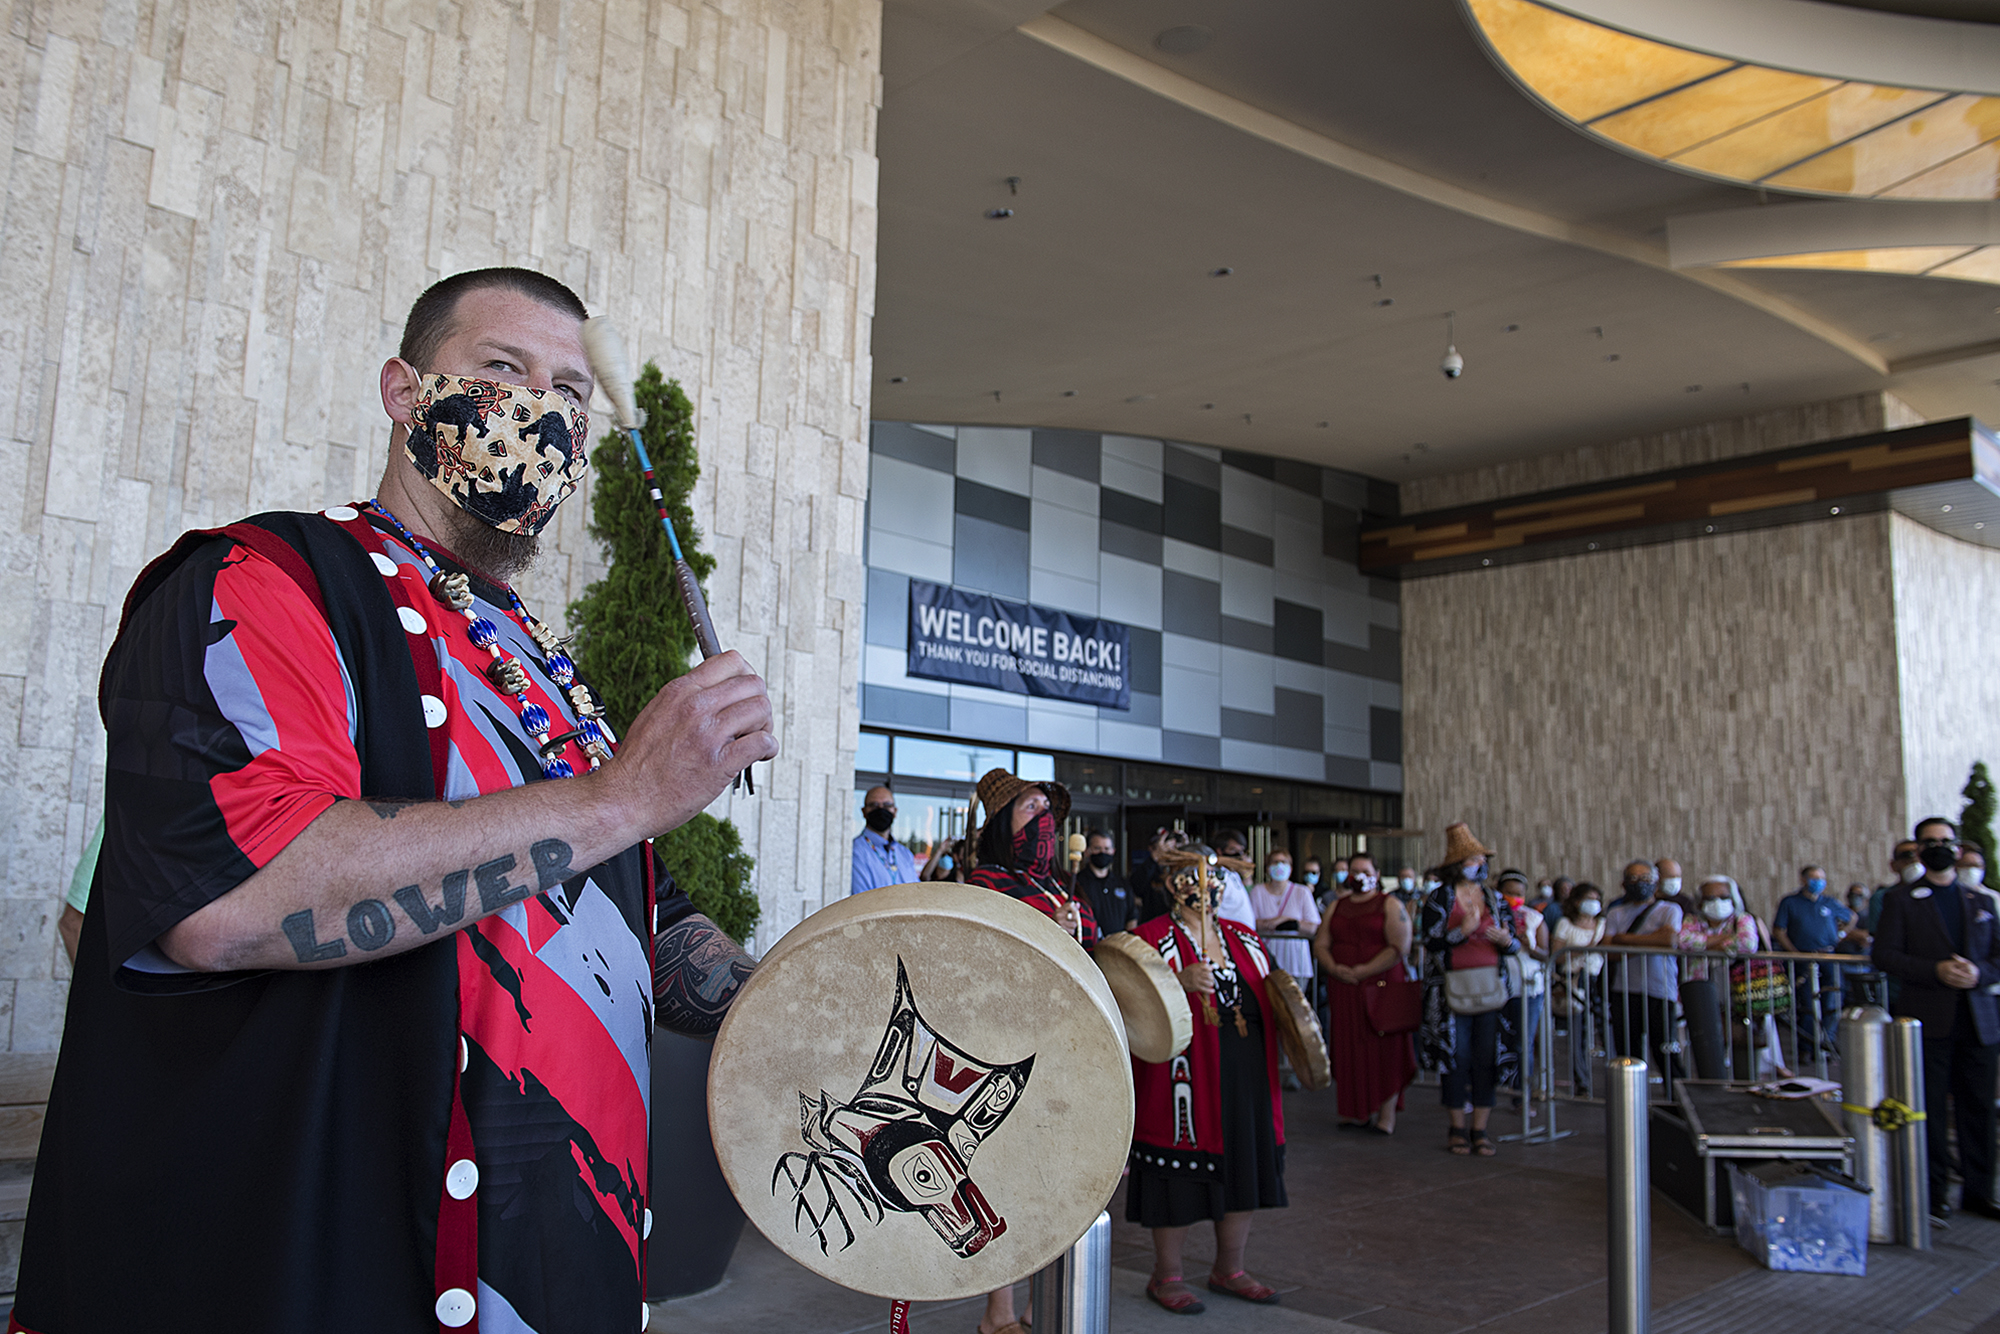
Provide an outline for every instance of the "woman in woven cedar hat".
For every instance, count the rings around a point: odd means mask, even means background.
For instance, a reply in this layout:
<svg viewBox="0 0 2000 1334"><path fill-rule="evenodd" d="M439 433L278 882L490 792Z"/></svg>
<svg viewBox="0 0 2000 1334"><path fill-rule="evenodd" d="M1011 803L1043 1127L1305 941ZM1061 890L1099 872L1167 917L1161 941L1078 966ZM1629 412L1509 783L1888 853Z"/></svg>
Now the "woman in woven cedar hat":
<svg viewBox="0 0 2000 1334"><path fill-rule="evenodd" d="M1464 821L1447 826L1445 860L1435 873L1440 885L1423 899L1420 920L1425 949L1423 1022L1419 1032L1419 1063L1441 1073L1442 1098L1450 1120L1446 1147L1456 1155L1494 1156L1495 1147L1486 1129L1498 1085L1511 1082L1519 1063L1519 973L1507 967L1521 947L1510 928L1511 914L1488 879L1489 850L1474 837Z"/></svg>
<svg viewBox="0 0 2000 1334"><path fill-rule="evenodd" d="M1057 866L1062 827L1071 806L1067 787L1057 782L1033 782L996 768L983 775L977 786L977 802L987 813L974 841L977 863L966 882L1009 894L1051 917L1087 949L1095 945L1100 935L1090 906L1072 894Z"/></svg>
<svg viewBox="0 0 2000 1334"><path fill-rule="evenodd" d="M1099 931L1089 905L1073 895L1058 874L1057 858L1062 826L1071 806L1067 788L1059 783L1024 780L998 767L985 773L977 783L976 807L986 811L985 824L975 826L969 814L967 843L976 855L977 866L965 876L965 882L1008 894L1046 914L1087 949L1098 943ZM978 1326L978 1334L1028 1334L1028 1327L1017 1319L1012 1285L989 1294L985 1314Z"/></svg>
<svg viewBox="0 0 2000 1334"><path fill-rule="evenodd" d="M1186 1233L1197 1221L1213 1221L1217 1255L1206 1285L1210 1292L1260 1304L1277 1304L1278 1293L1245 1273L1242 1260L1255 1210L1285 1206L1283 1109L1279 1087L1277 1023L1264 1012L1264 983L1275 965L1257 933L1217 914L1222 869L1231 862L1198 845L1156 848L1169 900L1168 912L1141 923L1133 933L1157 950L1189 994L1196 1016L1186 1052L1163 1064L1132 1060L1136 1105L1133 1149L1127 1188L1126 1218L1152 1230L1157 1257L1146 1295L1174 1314L1196 1314L1205 1308L1183 1276L1182 1259Z"/></svg>

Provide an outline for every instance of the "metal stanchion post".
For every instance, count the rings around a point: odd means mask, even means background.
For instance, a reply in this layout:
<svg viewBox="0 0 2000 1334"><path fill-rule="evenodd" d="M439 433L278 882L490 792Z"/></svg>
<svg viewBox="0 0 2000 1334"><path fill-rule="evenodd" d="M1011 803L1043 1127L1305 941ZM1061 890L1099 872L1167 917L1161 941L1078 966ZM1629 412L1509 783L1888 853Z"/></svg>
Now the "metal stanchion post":
<svg viewBox="0 0 2000 1334"><path fill-rule="evenodd" d="M1890 1097L1907 1106L1913 1117L1895 1134L1893 1150L1902 1243L1915 1251L1931 1249L1927 1126L1916 1115L1926 1113L1923 1078L1922 1021L1906 1017L1889 1024L1887 1084Z"/></svg>
<svg viewBox="0 0 2000 1334"><path fill-rule="evenodd" d="M1109 1258L1111 1225L1108 1213L1101 1213L1084 1235L1065 1252L1031 1279L1030 1305L1032 1328L1052 1334L1107 1334L1109 1327Z"/></svg>
<svg viewBox="0 0 2000 1334"><path fill-rule="evenodd" d="M1642 1059L1620 1058L1609 1062L1606 1116L1607 1132L1609 1334L1646 1334L1649 1323L1650 1291L1650 1238L1648 1066Z"/></svg>
<svg viewBox="0 0 2000 1334"><path fill-rule="evenodd" d="M1842 1011L1839 1033L1841 1059L1843 1118L1846 1130L1854 1139L1854 1176L1869 1189L1869 1241L1889 1244L1896 1240L1895 1215L1892 1184L1890 1137L1875 1123L1874 1110L1887 1096L1886 1046L1890 1017L1885 1009L1872 1005L1858 1005Z"/></svg>

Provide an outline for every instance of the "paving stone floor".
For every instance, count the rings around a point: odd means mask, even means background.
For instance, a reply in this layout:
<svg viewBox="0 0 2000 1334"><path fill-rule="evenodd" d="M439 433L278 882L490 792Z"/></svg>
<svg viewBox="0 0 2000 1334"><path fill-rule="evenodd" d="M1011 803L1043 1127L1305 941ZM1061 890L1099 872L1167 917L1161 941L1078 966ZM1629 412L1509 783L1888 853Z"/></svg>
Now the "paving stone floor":
<svg viewBox="0 0 2000 1334"><path fill-rule="evenodd" d="M1476 1329L1497 1334L1598 1334L1606 1328L1604 1143L1599 1109L1563 1105L1556 1112L1571 1138L1544 1145L1503 1144L1496 1159L1464 1159L1443 1152L1443 1117L1432 1088L1417 1087L1395 1138L1337 1132L1331 1094L1287 1094L1289 1209L1259 1215L1247 1254L1250 1271L1283 1292L1283 1305L1267 1309L1214 1296L1200 1317L1173 1317L1146 1300L1142 1289L1152 1261L1148 1233L1122 1221L1123 1194L1113 1201L1111 1334L1166 1330L1282 1334L1445 1334ZM1866 1279L1767 1273L1730 1241L1708 1238L1700 1225L1655 1193L1653 1216L1653 1334L2000 1334L2000 1223L1957 1218L1930 1256L1875 1247ZM886 1329L887 1302L840 1288L789 1260L748 1228L724 1284L708 1293L656 1304L651 1329L668 1334L853 1334ZM982 1308L976 1301L914 1307L911 1327L920 1334L974 1334ZM1187 1272L1203 1275L1214 1252L1199 1228L1188 1244ZM1501 1133L1518 1130L1518 1118L1495 1119Z"/></svg>

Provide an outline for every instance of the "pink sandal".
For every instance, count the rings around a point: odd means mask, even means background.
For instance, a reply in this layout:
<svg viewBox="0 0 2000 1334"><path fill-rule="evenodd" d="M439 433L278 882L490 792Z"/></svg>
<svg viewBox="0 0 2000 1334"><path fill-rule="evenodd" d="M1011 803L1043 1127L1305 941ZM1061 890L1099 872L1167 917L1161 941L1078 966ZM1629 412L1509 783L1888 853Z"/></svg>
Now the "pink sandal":
<svg viewBox="0 0 2000 1334"><path fill-rule="evenodd" d="M1205 1311L1205 1304L1190 1291L1163 1296L1162 1289L1171 1284L1185 1284L1182 1276L1176 1275L1162 1280L1149 1280L1146 1286L1147 1296L1170 1313L1178 1315L1193 1315Z"/></svg>
<svg viewBox="0 0 2000 1334"><path fill-rule="evenodd" d="M1256 1304L1271 1305L1278 1304L1280 1299L1277 1290L1249 1278L1244 1270L1218 1277L1212 1274L1206 1284L1211 1291L1228 1295ZM1245 1280L1241 1286L1235 1286L1236 1280Z"/></svg>

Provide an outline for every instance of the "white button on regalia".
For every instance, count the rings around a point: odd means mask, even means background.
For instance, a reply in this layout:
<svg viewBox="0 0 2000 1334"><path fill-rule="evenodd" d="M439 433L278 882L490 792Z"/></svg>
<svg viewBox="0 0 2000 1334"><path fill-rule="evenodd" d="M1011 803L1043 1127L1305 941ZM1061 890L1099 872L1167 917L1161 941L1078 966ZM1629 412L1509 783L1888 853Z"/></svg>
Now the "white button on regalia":
<svg viewBox="0 0 2000 1334"><path fill-rule="evenodd" d="M421 700L426 726L433 729L442 726L447 720L447 710L442 700L429 694L423 694Z"/></svg>
<svg viewBox="0 0 2000 1334"><path fill-rule="evenodd" d="M392 559L380 551L370 553L373 564L384 577L396 575L399 565Z"/></svg>
<svg viewBox="0 0 2000 1334"><path fill-rule="evenodd" d="M439 1295L435 1305L435 1313L439 1323L452 1328L462 1328L473 1319L476 1311L475 1299L470 1292L461 1288L449 1288Z"/></svg>
<svg viewBox="0 0 2000 1334"><path fill-rule="evenodd" d="M429 628L428 623L422 613L408 606L400 606L397 614L405 630L414 635L426 634Z"/></svg>
<svg viewBox="0 0 2000 1334"><path fill-rule="evenodd" d="M346 522L351 521L359 517L358 510L348 506L336 506L328 508L323 511L324 516L338 522Z"/></svg>
<svg viewBox="0 0 2000 1334"><path fill-rule="evenodd" d="M445 1180L445 1188L451 1198L462 1201L470 1197L477 1188L479 1173L476 1165L471 1159L461 1159L450 1165Z"/></svg>

